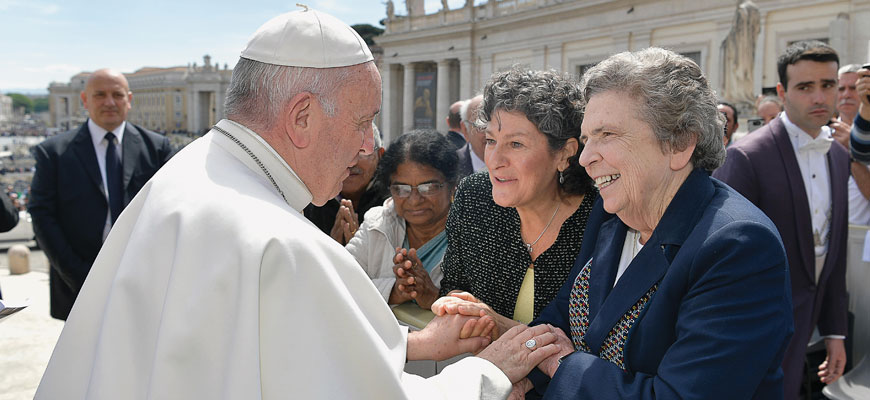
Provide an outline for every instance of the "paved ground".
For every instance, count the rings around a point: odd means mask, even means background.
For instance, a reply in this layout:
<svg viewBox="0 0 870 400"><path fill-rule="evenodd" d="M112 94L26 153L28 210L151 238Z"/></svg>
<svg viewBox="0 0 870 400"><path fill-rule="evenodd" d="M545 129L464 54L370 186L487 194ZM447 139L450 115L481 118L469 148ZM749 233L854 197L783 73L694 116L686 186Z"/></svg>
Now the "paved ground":
<svg viewBox="0 0 870 400"><path fill-rule="evenodd" d="M63 326L63 322L49 317L48 263L42 251L31 249L30 260L31 272L23 275L9 275L7 254L4 248L0 254L0 284L4 300L11 301L29 299L29 307L5 319L0 322L0 379L0 400L15 400L32 399L54 346Z"/></svg>

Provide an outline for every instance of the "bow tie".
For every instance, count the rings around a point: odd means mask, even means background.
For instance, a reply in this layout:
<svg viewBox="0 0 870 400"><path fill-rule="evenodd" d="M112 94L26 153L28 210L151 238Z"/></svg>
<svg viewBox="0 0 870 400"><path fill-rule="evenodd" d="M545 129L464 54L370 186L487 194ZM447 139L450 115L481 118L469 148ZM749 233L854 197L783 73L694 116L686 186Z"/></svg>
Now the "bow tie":
<svg viewBox="0 0 870 400"><path fill-rule="evenodd" d="M820 136L806 143L799 148L799 152L809 153L826 154L829 150L834 140L831 136Z"/></svg>

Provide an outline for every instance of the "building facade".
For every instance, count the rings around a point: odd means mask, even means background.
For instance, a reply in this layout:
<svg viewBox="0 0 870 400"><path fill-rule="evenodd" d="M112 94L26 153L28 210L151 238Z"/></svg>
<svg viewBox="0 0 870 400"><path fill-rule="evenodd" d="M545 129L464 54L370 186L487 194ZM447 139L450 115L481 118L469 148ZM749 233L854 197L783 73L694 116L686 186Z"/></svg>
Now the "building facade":
<svg viewBox="0 0 870 400"><path fill-rule="evenodd" d="M232 72L226 64L222 68L211 63L210 57L206 55L202 66L198 66L194 63L187 66L163 68L144 67L134 72L124 74L133 93L132 107L127 119L131 122L149 129L161 132L185 132L202 133L224 117L224 100ZM72 77L69 83L51 83L49 87L49 106L51 125L62 131L73 129L87 120L87 111L82 104L80 94L84 89L89 73L83 72Z"/></svg>
<svg viewBox="0 0 870 400"><path fill-rule="evenodd" d="M669 48L694 59L706 74L710 83L724 99L740 103L747 109L748 96L770 91L777 84L776 58L791 42L809 39L822 39L838 50L842 64L867 62L870 32L865 21L870 20L870 0L757 0L749 4L739 1L703 0L657 0L637 1L609 0L469 0L461 9L445 9L426 15L414 7L417 0L410 0L405 15L397 15L391 0L387 4L386 32L374 40L384 51L379 64L384 88L380 126L386 141L413 128L432 127L444 133L447 129L445 119L450 104L456 100L469 98L480 91L492 73L519 63L538 69L551 68L579 76L586 69L612 54L655 46Z"/></svg>
<svg viewBox="0 0 870 400"><path fill-rule="evenodd" d="M6 122L12 120L13 114L13 109L12 107L13 101L11 97L0 93L0 123Z"/></svg>

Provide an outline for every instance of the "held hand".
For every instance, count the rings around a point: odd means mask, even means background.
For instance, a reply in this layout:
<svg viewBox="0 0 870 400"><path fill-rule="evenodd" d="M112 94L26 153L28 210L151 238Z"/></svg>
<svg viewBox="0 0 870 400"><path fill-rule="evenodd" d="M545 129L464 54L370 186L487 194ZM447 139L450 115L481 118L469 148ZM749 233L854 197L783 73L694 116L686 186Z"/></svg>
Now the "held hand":
<svg viewBox="0 0 870 400"><path fill-rule="evenodd" d="M557 353L547 358L538 365L539 369L550 377L552 378L559 366L559 359L562 357L575 351L572 341L568 338L562 330L551 325L547 325L556 338L554 343L559 349Z"/></svg>
<svg viewBox="0 0 870 400"><path fill-rule="evenodd" d="M848 150L850 149L850 145L849 140L850 140L851 122L850 120L848 124L832 118L829 126L832 128L833 132L832 134L835 140Z"/></svg>
<svg viewBox="0 0 870 400"><path fill-rule="evenodd" d="M423 330L408 333L408 360L421 360L425 359L441 361L464 353L477 353L488 345L492 341L486 336L479 336L462 339L458 336L462 329L467 329L466 324L472 320L478 320L475 324L487 324L494 327L494 322L471 317L456 315L436 317L429 322Z"/></svg>
<svg viewBox="0 0 870 400"><path fill-rule="evenodd" d="M526 393L533 389L533 385L528 378L524 378L513 385L513 389L508 398L508 400L521 400L525 399Z"/></svg>
<svg viewBox="0 0 870 400"><path fill-rule="evenodd" d="M491 362L502 370L512 383L518 382L522 379L537 365L545 359L555 354L560 349L552 343L556 340L556 336L550 331L548 326L541 325L530 328L524 325L518 325L507 331L497 340L477 355Z"/></svg>
<svg viewBox="0 0 870 400"><path fill-rule="evenodd" d="M834 339L826 338L825 341L827 356L824 362L819 365L819 370L818 375L823 383L830 384L834 382L842 376L846 362L846 355L843 339Z"/></svg>
<svg viewBox="0 0 870 400"><path fill-rule="evenodd" d="M439 298L432 306L431 310L437 315L450 315L454 314L472 316L489 316L496 322L496 326L492 333L492 339L498 339L502 332L505 332L514 326L521 325L520 323L497 313L491 307L477 299L469 293L458 291L452 291L447 296Z"/></svg>
<svg viewBox="0 0 870 400"><path fill-rule="evenodd" d="M437 300L432 306L432 310L436 315L455 314L474 316L481 316L487 314L491 309L489 306L481 302L470 293L459 291L451 291L448 295Z"/></svg>

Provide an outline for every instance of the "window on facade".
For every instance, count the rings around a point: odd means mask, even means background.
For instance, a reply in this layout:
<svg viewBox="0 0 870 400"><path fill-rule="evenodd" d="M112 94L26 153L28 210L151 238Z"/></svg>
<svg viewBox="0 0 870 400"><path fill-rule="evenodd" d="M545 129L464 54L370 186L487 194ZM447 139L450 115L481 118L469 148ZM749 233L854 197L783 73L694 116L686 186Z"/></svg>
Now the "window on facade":
<svg viewBox="0 0 870 400"><path fill-rule="evenodd" d="M684 56L693 60L700 68L701 64L701 52L699 51L695 51L691 52L684 52L678 53Z"/></svg>

